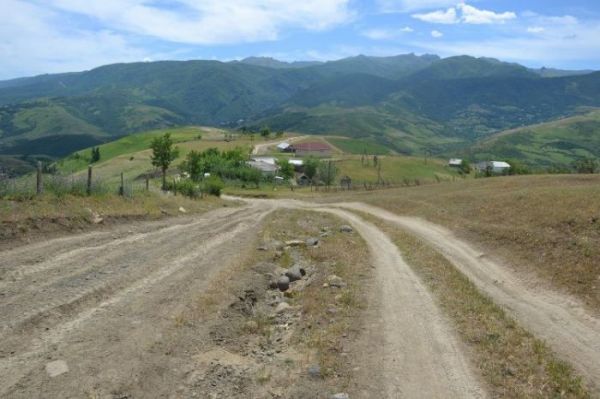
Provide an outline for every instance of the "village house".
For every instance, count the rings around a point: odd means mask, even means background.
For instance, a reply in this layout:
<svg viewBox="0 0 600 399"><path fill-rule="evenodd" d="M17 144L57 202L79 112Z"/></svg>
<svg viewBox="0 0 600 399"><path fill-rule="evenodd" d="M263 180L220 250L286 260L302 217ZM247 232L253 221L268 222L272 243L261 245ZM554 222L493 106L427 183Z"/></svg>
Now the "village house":
<svg viewBox="0 0 600 399"><path fill-rule="evenodd" d="M325 143L320 141L315 141L313 142L307 142L295 144L293 147L296 156L313 156L326 157L331 155L331 147Z"/></svg>
<svg viewBox="0 0 600 399"><path fill-rule="evenodd" d="M480 172L484 172L488 171L495 174L502 174L506 172L510 169L511 165L509 163L502 161L483 161L475 164L475 169Z"/></svg>
<svg viewBox="0 0 600 399"><path fill-rule="evenodd" d="M462 164L463 160L461 159L455 158L451 158L448 162L448 166L451 167L456 167L458 168L462 166Z"/></svg>

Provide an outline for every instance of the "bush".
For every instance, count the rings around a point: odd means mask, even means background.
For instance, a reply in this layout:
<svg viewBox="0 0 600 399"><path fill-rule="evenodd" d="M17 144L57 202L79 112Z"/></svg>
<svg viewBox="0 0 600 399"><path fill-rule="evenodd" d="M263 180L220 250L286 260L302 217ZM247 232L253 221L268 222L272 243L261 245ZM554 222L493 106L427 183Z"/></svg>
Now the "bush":
<svg viewBox="0 0 600 399"><path fill-rule="evenodd" d="M179 181L167 183L168 189L172 191L175 191L180 194L191 198L196 198L201 196L201 192L200 188L197 183L189 179L183 179Z"/></svg>
<svg viewBox="0 0 600 399"><path fill-rule="evenodd" d="M203 191L209 194L209 195L220 196L221 192L224 187L224 185L223 181L219 178L215 176L212 176L207 179L206 179L204 183L204 187Z"/></svg>

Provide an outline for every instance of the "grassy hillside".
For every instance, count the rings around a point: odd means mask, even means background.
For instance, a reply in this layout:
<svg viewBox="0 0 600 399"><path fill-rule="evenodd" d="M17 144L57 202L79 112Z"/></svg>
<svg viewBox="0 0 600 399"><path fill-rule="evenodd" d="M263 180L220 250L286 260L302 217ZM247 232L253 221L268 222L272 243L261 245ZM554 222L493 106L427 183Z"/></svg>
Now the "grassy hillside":
<svg viewBox="0 0 600 399"><path fill-rule="evenodd" d="M337 148L348 154L354 154L385 155L390 153L390 149L386 146L370 141L339 137L327 137L326 140Z"/></svg>
<svg viewBox="0 0 600 399"><path fill-rule="evenodd" d="M475 142L503 130L574 115L581 106L600 107L600 73L546 78L522 66L492 59L463 56L443 59L432 55L417 56L409 54L395 57L355 57L319 64L289 64L260 59L255 62L173 61L108 65L85 72L51 75L0 82L0 155L42 155L61 157L75 150L143 131L189 125L206 125L236 128L244 125L257 130L269 125L274 130L364 138L402 154L444 154L467 148Z"/></svg>
<svg viewBox="0 0 600 399"><path fill-rule="evenodd" d="M598 158L600 154L600 111L596 110L585 114L556 121L507 131L495 135L472 147L466 154L475 159L518 159L533 167L545 167L554 165L569 166L577 159L586 158Z"/></svg>

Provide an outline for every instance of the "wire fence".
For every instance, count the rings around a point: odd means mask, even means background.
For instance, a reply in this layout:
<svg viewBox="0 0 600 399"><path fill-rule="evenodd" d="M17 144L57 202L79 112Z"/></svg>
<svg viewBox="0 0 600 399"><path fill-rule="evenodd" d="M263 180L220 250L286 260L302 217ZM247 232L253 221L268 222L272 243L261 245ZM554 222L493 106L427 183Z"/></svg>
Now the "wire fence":
<svg viewBox="0 0 600 399"><path fill-rule="evenodd" d="M90 169L87 176L83 176L52 174L44 174L39 168L36 174L18 178L6 179L0 180L0 198L17 200L26 199L31 199L42 194L47 193L55 195L59 197L67 195L82 196L117 194L130 198L136 195L141 195L149 190L149 180L135 180L125 179L122 174L120 183L109 183L95 177L94 179Z"/></svg>

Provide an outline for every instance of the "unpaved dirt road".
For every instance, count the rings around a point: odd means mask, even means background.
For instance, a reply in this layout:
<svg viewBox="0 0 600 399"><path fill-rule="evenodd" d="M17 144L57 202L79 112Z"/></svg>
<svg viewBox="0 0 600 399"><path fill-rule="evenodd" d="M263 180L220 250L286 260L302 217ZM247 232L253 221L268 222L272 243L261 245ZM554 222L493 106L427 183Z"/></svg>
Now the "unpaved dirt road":
<svg viewBox="0 0 600 399"><path fill-rule="evenodd" d="M211 278L222 268L226 268L236 261L238 251L243 251L253 240L252 234L271 209L259 206L235 209L225 208L194 218L121 226L109 232L92 233L52 240L3 252L0 261L0 397L29 398L119 397L119 390L132 384L145 387L143 392L135 392L137 397L166 397L176 387L167 379L177 371L176 357L164 355L169 349L161 348L163 333L173 328L173 319L183 303L192 299L209 286ZM49 379L45 365L55 360L65 361L70 370L67 379Z"/></svg>
<svg viewBox="0 0 600 399"><path fill-rule="evenodd" d="M449 260L483 292L487 294L497 303L505 307L520 323L537 336L547 341L554 350L573 365L576 369L596 390L600 390L600 320L575 299L566 295L552 291L533 281L527 281L507 267L496 261L487 257L471 245L458 238L450 231L443 227L418 218L400 216L376 207L359 203L336 204L346 209L367 213L400 227L423 239L435 248Z"/></svg>
<svg viewBox="0 0 600 399"><path fill-rule="evenodd" d="M179 363L172 347L164 349L164 334L173 327L173 319L181 305L209 287L213 275L235 263L236 255L246 250L263 218L273 210L283 208L308 208L313 206L293 201L251 201L243 208L225 208L199 216L173 221L140 223L118 227L111 231L91 233L56 239L3 252L0 264L0 396L19 398L44 397L116 397L126 391L136 397L170 397L177 384ZM380 365L387 397L484 397L484 392L471 369L453 332L436 307L430 295L401 257L397 249L381 231L349 212L337 209L317 209L335 214L351 223L368 243L377 269L379 309L375 312L384 329L384 346L372 350L374 363ZM64 361L69 368L68 379L51 379L46 365L57 360Z"/></svg>
<svg viewBox="0 0 600 399"><path fill-rule="evenodd" d="M319 208L315 210L331 213L349 222L365 240L372 254L376 272L378 290L379 318L382 322L384 345L381 351L373 348L373 354L381 364L381 371L388 398L478 398L485 397L485 393L464 354L462 346L449 324L441 314L425 286L404 261L398 249L382 231L350 212L325 208Z"/></svg>
<svg viewBox="0 0 600 399"><path fill-rule="evenodd" d="M381 391L389 397L425 397L434 398L487 396L478 376L472 369L461 344L450 325L441 314L426 288L403 260L397 248L382 231L352 211L366 212L406 229L428 241L497 302L505 306L529 329L546 340L592 382L600 375L600 324L573 301L556 294L531 287L500 265L490 260L443 228L418 219L401 217L363 204L317 204L288 200L249 200L241 208L222 208L202 215L157 222L137 223L115 227L111 230L66 237L3 251L0 260L0 397L29 398L123 397L123 391L134 397L173 397L182 378L183 359L191 347L201 351L204 344L198 336L183 336L167 341L165 337L172 332L174 316L189 302L208 289L219 271L233 267L242 253L249 250L265 216L276 209L291 208L331 213L349 222L365 240L372 254L377 279L374 317L381 326L384 345L372 347L372 359L384 377ZM56 360L64 361L70 367L66 378L50 378L46 365Z"/></svg>

